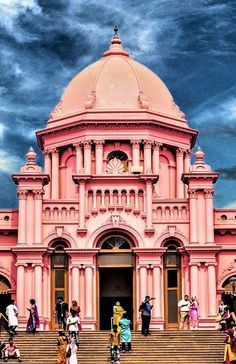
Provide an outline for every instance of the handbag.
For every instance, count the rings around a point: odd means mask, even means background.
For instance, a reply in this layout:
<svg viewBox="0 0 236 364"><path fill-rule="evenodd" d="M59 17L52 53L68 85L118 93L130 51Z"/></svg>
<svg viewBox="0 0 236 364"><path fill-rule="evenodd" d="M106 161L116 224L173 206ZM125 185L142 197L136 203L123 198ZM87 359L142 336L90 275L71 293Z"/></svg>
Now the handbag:
<svg viewBox="0 0 236 364"><path fill-rule="evenodd" d="M216 322L220 322L222 319L221 315L218 313L215 319Z"/></svg>
<svg viewBox="0 0 236 364"><path fill-rule="evenodd" d="M70 358L71 356L71 348L69 347L68 351L66 353L66 358Z"/></svg>

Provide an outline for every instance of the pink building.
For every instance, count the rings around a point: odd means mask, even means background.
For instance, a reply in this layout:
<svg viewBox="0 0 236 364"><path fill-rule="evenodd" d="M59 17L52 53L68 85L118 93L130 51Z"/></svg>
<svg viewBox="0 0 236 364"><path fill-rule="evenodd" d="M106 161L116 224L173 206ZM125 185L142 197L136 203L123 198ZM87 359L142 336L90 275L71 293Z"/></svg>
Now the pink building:
<svg viewBox="0 0 236 364"><path fill-rule="evenodd" d="M41 330L55 327L53 315L56 298L61 295L70 303L74 299L79 301L82 313L83 327L89 330L109 328L113 305L118 299L127 311L137 330L140 326L139 305L147 294L155 297L151 329L175 329L178 323L177 302L184 294L196 295L200 303L200 329L216 328L215 318L218 302L222 296L233 306L234 280L236 273L236 210L213 209L214 184L219 176L204 162L204 153L199 149L194 155L194 163L190 162L191 150L195 145L197 131L190 128L183 114L175 103L170 93L159 77L144 66L133 60L123 48L116 30L110 46L100 59L78 74L68 85L58 104L50 115L46 127L37 132L38 143L44 155L45 165L44 172L36 163L36 154L31 148L27 154L25 165L13 176L19 200L19 209L0 210L0 311L4 311L11 296L16 299L19 310L20 327L25 327L28 315L26 308L31 297L36 299L41 320Z"/></svg>

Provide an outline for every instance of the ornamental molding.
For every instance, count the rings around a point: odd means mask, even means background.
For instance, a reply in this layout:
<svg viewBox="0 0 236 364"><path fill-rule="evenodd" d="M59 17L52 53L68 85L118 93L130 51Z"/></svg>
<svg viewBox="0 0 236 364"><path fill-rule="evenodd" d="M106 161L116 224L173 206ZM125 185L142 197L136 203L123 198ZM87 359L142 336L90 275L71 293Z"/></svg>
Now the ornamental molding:
<svg viewBox="0 0 236 364"><path fill-rule="evenodd" d="M217 284L219 284L227 278L233 274L234 276L236 273L236 259L234 259L234 260L230 262L228 266L222 270L221 274L217 282Z"/></svg>
<svg viewBox="0 0 236 364"><path fill-rule="evenodd" d="M206 199L212 199L214 195L214 189L212 188L208 189L204 189L204 195Z"/></svg>
<svg viewBox="0 0 236 364"><path fill-rule="evenodd" d="M107 164L106 169L106 173L109 174L124 174L124 165L121 160L120 160L115 157L116 158L111 159Z"/></svg>
<svg viewBox="0 0 236 364"><path fill-rule="evenodd" d="M111 224L115 229L115 227L119 227L120 224L127 224L127 221L120 216L122 215L115 214L117 215L112 215L101 225L106 225Z"/></svg>
<svg viewBox="0 0 236 364"><path fill-rule="evenodd" d="M49 115L48 119L49 121L53 119L59 118L61 115L61 111L63 102L64 101L60 100L53 110Z"/></svg>

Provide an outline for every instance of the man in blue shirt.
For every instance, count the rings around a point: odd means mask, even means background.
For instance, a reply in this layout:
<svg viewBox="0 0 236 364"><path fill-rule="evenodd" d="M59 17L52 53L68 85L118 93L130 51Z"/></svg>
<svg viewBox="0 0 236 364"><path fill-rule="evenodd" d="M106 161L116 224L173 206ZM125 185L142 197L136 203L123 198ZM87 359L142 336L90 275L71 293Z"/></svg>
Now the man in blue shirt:
<svg viewBox="0 0 236 364"><path fill-rule="evenodd" d="M146 296L144 301L142 303L139 308L140 313L141 311L142 327L142 335L144 335L146 336L150 334L149 331L149 327L151 319L151 312L153 305L150 304L150 300L152 300L155 298L150 298L150 296Z"/></svg>

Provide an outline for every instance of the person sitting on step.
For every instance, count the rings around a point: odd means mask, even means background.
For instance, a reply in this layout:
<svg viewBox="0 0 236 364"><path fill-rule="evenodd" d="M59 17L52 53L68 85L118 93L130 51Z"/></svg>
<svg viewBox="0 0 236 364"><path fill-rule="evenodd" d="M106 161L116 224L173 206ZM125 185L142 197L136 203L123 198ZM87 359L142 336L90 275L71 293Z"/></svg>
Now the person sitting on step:
<svg viewBox="0 0 236 364"><path fill-rule="evenodd" d="M5 354L4 362L7 362L9 358L10 359L18 359L18 362L20 362L22 361L20 357L20 352L15 343L14 342L13 338L9 338L9 342L6 347Z"/></svg>

